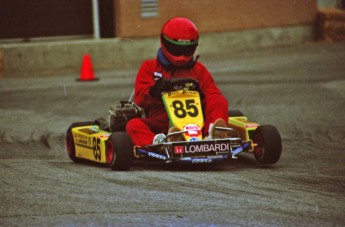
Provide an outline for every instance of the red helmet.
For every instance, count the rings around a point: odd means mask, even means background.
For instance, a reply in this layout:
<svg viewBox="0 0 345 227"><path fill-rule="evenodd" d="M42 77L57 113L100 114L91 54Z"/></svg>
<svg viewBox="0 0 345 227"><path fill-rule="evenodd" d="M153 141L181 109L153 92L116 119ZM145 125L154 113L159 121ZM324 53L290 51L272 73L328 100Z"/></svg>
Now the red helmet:
<svg viewBox="0 0 345 227"><path fill-rule="evenodd" d="M193 22L185 18L174 18L166 22L162 29L161 34L161 45L163 53L166 57L173 65L178 66L184 66L188 64L192 59L196 49L198 45L199 34L197 29Z"/></svg>

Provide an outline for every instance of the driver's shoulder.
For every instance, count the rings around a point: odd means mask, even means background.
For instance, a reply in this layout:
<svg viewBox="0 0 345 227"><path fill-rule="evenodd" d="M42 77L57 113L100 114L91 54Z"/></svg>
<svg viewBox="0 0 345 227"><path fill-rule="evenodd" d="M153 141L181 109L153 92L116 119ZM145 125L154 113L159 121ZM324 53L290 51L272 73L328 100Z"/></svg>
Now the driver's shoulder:
<svg viewBox="0 0 345 227"><path fill-rule="evenodd" d="M142 63L142 67L154 67L158 64L157 63L156 59L146 59L148 60L144 60Z"/></svg>
<svg viewBox="0 0 345 227"><path fill-rule="evenodd" d="M193 69L197 71L207 70L206 66L204 65L205 64L199 61L197 61L194 66Z"/></svg>

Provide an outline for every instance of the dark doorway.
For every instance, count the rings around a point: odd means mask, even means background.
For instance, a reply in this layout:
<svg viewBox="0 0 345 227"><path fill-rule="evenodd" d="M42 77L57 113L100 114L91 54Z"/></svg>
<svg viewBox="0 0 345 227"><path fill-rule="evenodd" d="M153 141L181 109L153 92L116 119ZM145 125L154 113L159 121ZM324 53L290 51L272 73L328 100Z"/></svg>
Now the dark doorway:
<svg viewBox="0 0 345 227"><path fill-rule="evenodd" d="M8 0L1 0L0 9L0 39L25 39L41 37L66 36L93 35L92 16L92 4L91 0Z"/></svg>
<svg viewBox="0 0 345 227"><path fill-rule="evenodd" d="M115 37L115 11L115 7L114 0L99 0L99 17L100 29L101 37L104 38Z"/></svg>

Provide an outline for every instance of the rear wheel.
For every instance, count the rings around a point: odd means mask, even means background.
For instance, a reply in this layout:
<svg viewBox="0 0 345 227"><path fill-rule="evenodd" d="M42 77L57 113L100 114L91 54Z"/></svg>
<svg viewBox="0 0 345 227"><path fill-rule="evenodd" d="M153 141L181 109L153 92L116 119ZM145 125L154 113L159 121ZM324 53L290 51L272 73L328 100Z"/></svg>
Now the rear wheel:
<svg viewBox="0 0 345 227"><path fill-rule="evenodd" d="M254 155L257 161L262 164L272 164L276 163L279 159L281 155L282 149L281 137L278 131L274 126L270 125L260 125L256 130L254 134L253 141L256 145L254 149Z"/></svg>
<svg viewBox="0 0 345 227"><path fill-rule="evenodd" d="M133 146L134 146L129 136L124 132L113 132L109 137L106 144L106 159L107 163L112 170L121 171L126 171L130 170L130 168L133 158Z"/></svg>
<svg viewBox="0 0 345 227"><path fill-rule="evenodd" d="M75 151L75 147L74 138L72 133L72 129L76 127L79 127L93 125L96 123L92 121L88 121L90 122L79 122L71 124L66 133L66 145L67 153L70 159L75 162L80 162L80 159L76 157Z"/></svg>

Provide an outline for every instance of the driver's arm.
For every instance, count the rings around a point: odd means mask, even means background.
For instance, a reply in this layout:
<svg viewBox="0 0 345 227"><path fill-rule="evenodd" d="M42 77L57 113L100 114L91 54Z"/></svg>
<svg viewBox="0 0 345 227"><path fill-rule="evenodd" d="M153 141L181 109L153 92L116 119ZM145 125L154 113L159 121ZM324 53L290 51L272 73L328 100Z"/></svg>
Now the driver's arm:
<svg viewBox="0 0 345 227"><path fill-rule="evenodd" d="M153 78L153 74L154 70L153 68L153 64L150 64L150 61L145 61L140 68L137 75L135 83L135 89L134 100L136 104L145 109L151 107L157 103L158 99L149 94L151 87L155 86L155 81Z"/></svg>

